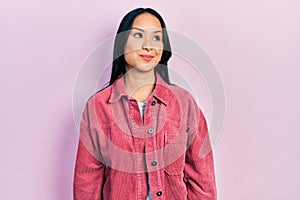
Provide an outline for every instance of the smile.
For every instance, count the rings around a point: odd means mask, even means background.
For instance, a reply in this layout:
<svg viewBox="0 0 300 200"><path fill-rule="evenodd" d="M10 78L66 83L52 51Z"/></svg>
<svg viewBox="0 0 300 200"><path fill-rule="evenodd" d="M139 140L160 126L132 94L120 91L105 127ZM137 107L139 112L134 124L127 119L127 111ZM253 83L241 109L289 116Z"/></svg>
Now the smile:
<svg viewBox="0 0 300 200"><path fill-rule="evenodd" d="M151 59L155 56L143 54L141 55L140 55L144 60L148 61L153 60Z"/></svg>

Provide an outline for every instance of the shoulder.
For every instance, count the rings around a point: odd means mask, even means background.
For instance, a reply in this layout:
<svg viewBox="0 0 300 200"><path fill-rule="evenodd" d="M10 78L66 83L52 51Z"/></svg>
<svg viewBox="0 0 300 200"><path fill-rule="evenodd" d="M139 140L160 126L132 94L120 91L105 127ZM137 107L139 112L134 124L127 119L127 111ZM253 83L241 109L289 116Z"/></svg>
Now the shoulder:
<svg viewBox="0 0 300 200"><path fill-rule="evenodd" d="M170 90L174 99L174 97L181 101L183 101L187 103L195 103L196 101L195 102L194 98L191 93L187 90L175 84L170 84L169 87Z"/></svg>
<svg viewBox="0 0 300 200"><path fill-rule="evenodd" d="M87 105L95 104L97 101L97 104L101 104L106 103L108 102L111 95L112 85L111 85L109 86L108 86L96 92L92 95L91 95L87 101Z"/></svg>
<svg viewBox="0 0 300 200"><path fill-rule="evenodd" d="M192 119L197 121L203 118L205 118L204 114L199 105L191 93L187 90L177 85L173 84L169 87L172 94L173 92L172 99L172 103L176 101L180 103L179 104L182 110L182 112L186 114L189 119Z"/></svg>
<svg viewBox="0 0 300 200"><path fill-rule="evenodd" d="M86 102L83 111L83 119L87 121L89 121L91 127L97 127L98 121L95 119L98 119L99 116L106 116L106 114L109 110L109 104L108 102L110 97L111 91L111 86L108 86L96 92L92 95L89 98ZM101 118L104 119L104 117Z"/></svg>

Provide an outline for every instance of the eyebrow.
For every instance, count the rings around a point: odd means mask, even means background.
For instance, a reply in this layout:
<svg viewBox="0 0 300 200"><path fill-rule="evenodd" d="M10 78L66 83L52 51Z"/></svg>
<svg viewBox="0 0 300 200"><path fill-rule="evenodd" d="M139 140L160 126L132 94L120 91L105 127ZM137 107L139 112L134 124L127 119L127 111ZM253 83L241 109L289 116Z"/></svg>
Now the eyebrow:
<svg viewBox="0 0 300 200"><path fill-rule="evenodd" d="M145 32L145 30L135 27L131 28L133 29L140 30L140 31ZM156 33L161 32L162 34L162 31L160 30L156 30L158 31L153 31L153 33Z"/></svg>

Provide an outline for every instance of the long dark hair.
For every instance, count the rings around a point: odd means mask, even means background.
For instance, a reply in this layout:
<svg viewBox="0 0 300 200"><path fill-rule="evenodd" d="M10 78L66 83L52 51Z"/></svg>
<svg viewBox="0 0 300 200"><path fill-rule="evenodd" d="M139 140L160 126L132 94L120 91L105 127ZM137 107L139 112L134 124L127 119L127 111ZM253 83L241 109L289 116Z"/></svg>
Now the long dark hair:
<svg viewBox="0 0 300 200"><path fill-rule="evenodd" d="M163 40L163 51L161 59L157 66L155 68L155 72L158 72L166 83L170 84L167 65L169 59L172 55L170 43L168 35L166 29L165 23L161 16L154 10L150 8L138 8L131 11L125 15L121 22L117 32L114 45L113 60L111 76L110 80L109 85L111 85L122 75L126 74L126 62L124 56L124 49L129 35L129 31L132 27L133 22L135 18L139 15L143 13L149 13L157 17L160 22L162 28Z"/></svg>

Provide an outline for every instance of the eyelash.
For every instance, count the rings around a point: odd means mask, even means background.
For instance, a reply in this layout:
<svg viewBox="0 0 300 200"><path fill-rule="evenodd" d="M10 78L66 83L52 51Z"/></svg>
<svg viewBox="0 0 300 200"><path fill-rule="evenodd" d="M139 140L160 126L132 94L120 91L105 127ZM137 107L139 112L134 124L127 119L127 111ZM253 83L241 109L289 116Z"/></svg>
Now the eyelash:
<svg viewBox="0 0 300 200"><path fill-rule="evenodd" d="M142 34L140 33L135 33L133 36L136 38L142 38ZM160 41L160 36L154 36L155 40L154 38L155 41Z"/></svg>

